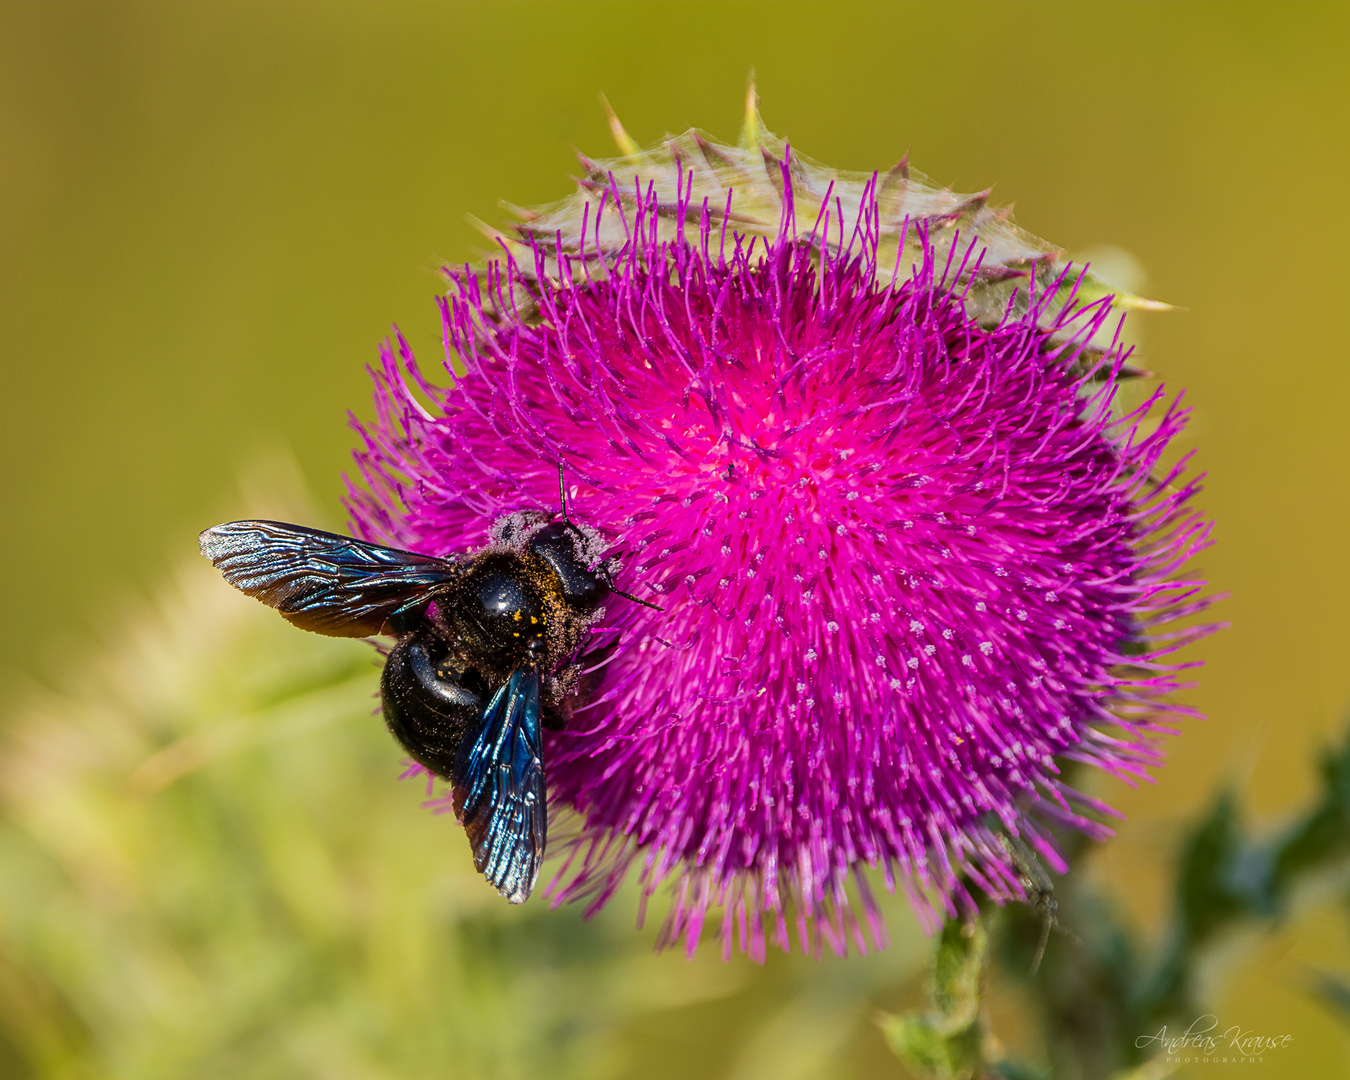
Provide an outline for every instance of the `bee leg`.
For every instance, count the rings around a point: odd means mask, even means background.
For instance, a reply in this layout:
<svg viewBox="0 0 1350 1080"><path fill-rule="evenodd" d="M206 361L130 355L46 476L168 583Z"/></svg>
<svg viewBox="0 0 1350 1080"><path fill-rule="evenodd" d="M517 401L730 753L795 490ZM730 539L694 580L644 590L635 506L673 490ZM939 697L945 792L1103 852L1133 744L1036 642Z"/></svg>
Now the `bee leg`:
<svg viewBox="0 0 1350 1080"><path fill-rule="evenodd" d="M547 730L556 731L561 731L566 729L568 716L564 714L563 706L546 706L541 709L541 726Z"/></svg>
<svg viewBox="0 0 1350 1080"><path fill-rule="evenodd" d="M577 690L581 669L577 664L571 664L543 680L541 726L548 730L557 731L565 730L571 723L574 705L580 700Z"/></svg>
<svg viewBox="0 0 1350 1080"><path fill-rule="evenodd" d="M381 679L381 692L384 718L391 732L413 758L440 777L449 778L457 750L466 730L477 722L484 703L474 673L456 669L449 659L447 650L437 641L411 636L401 642L390 652Z"/></svg>
<svg viewBox="0 0 1350 1080"><path fill-rule="evenodd" d="M557 676L551 676L544 680L541 698L541 727L555 732L565 730L570 723L575 695L574 691L576 679L571 669L565 669Z"/></svg>

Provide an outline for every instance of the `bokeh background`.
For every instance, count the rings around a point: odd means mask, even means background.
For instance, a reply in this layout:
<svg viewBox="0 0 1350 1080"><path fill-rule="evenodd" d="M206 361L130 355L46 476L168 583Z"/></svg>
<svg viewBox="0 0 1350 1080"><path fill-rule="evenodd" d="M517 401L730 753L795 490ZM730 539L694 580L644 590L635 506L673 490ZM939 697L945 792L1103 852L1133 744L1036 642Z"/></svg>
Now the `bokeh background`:
<svg viewBox="0 0 1350 1080"><path fill-rule="evenodd" d="M926 945L902 903L889 904L893 948L868 958L830 959L655 955L627 894L590 923L576 909L507 911L485 900L452 821L427 814L372 712L376 675L368 649L273 628L192 563L200 528L273 506L338 526L350 411L369 415L366 365L395 322L425 360L439 353L436 266L475 257L485 245L465 215L500 222L499 200L536 205L568 193L576 149L611 154L602 91L640 144L693 125L735 139L748 69L756 69L766 123L805 153L845 169L887 168L908 149L917 168L960 190L994 189L1026 228L1074 251L1121 248L1148 273L1141 290L1183 310L1134 318L1143 363L1186 392L1217 543L1200 561L1233 627L1191 650L1206 666L1186 700L1210 716L1176 739L1154 786L1096 785L1129 819L1085 864L1145 934L1159 932L1182 823L1228 784L1254 829L1273 829L1310 799L1317 749L1340 735L1350 701L1349 357L1343 316L1350 130L1350 8L1340 4L996 3L125 3L0 3L0 375L3 379L0 661L4 723L20 739L0 768L8 815L0 839L0 1075L902 1077L871 1017L920 1000ZM1345 880L1324 875L1283 920L1230 933L1204 969L1207 999L1223 1023L1294 1037L1290 1048L1239 1069L1249 1077L1350 1076L1350 1027L1309 992L1308 971L1350 968ZM1018 1001L993 995L1000 1036L1018 1041Z"/></svg>

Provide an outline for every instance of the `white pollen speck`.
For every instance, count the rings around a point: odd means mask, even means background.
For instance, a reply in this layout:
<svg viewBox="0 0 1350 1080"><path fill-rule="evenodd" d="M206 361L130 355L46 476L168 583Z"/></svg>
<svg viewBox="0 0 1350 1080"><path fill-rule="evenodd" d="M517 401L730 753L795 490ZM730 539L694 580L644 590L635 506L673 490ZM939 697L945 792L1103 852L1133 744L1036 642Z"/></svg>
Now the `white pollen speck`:
<svg viewBox="0 0 1350 1080"><path fill-rule="evenodd" d="M991 641L984 641L979 643L980 652L987 656L993 652L994 647Z"/></svg>
<svg viewBox="0 0 1350 1080"><path fill-rule="evenodd" d="M752 579L756 577L756 571L753 567L746 569L746 576L748 579Z"/></svg>
<svg viewBox="0 0 1350 1080"><path fill-rule="evenodd" d="M807 684L799 681L796 685L796 692L799 694L804 692L807 688Z"/></svg>
<svg viewBox="0 0 1350 1080"><path fill-rule="evenodd" d="M872 584L879 584L882 582L882 578L880 574L874 573L871 578Z"/></svg>
<svg viewBox="0 0 1350 1080"><path fill-rule="evenodd" d="M658 557L663 559L671 554L671 548L663 548Z"/></svg>
<svg viewBox="0 0 1350 1080"><path fill-rule="evenodd" d="M1066 628L1067 624L1065 620L1061 619L1055 619L1053 625L1056 630L1062 630Z"/></svg>
<svg viewBox="0 0 1350 1080"><path fill-rule="evenodd" d="M801 595L801 601L805 604L810 604L813 599L813 590L804 590Z"/></svg>
<svg viewBox="0 0 1350 1080"><path fill-rule="evenodd" d="M901 680L898 678L892 678L889 683L890 689L895 690L900 689L903 685Z"/></svg>
<svg viewBox="0 0 1350 1080"><path fill-rule="evenodd" d="M919 661L917 657L910 657L906 662L908 668L915 671L919 665Z"/></svg>
<svg viewBox="0 0 1350 1080"><path fill-rule="evenodd" d="M962 664L969 667L973 667L973 657L969 654L963 654L961 658Z"/></svg>
<svg viewBox="0 0 1350 1080"><path fill-rule="evenodd" d="M749 511L744 509L739 512L737 516L739 520L745 520L749 515Z"/></svg>
<svg viewBox="0 0 1350 1080"><path fill-rule="evenodd" d="M724 542L720 550L721 555L724 556L730 555L732 550L730 545L728 542Z"/></svg>
<svg viewBox="0 0 1350 1080"><path fill-rule="evenodd" d="M682 501L681 505L686 508L692 505L693 501L692 497L685 497Z"/></svg>
<svg viewBox="0 0 1350 1080"><path fill-rule="evenodd" d="M1045 595L1046 602L1056 602L1058 598L1057 597L1057 593L1054 591L1047 591Z"/></svg>
<svg viewBox="0 0 1350 1080"><path fill-rule="evenodd" d="M906 520L902 522L903 529L909 529L913 528L913 521L909 520Z"/></svg>
<svg viewBox="0 0 1350 1080"><path fill-rule="evenodd" d="M938 512L935 516L937 521L944 524L948 521L944 512Z"/></svg>
<svg viewBox="0 0 1350 1080"><path fill-rule="evenodd" d="M1017 619L1024 622L1028 620L1028 613L1023 609L1017 609L1015 612Z"/></svg>
<svg viewBox="0 0 1350 1080"><path fill-rule="evenodd" d="M846 501L850 502L855 501L859 498L859 493L855 491L851 491L846 494Z"/></svg>
<svg viewBox="0 0 1350 1080"><path fill-rule="evenodd" d="M828 558L828 552L824 547L820 547L817 552L819 558L823 560Z"/></svg>
<svg viewBox="0 0 1350 1080"><path fill-rule="evenodd" d="M975 603L975 610L982 612L987 610L986 604L982 601Z"/></svg>
<svg viewBox="0 0 1350 1080"><path fill-rule="evenodd" d="M818 658L818 654L815 649L811 646L804 655L807 662L815 662Z"/></svg>
<svg viewBox="0 0 1350 1080"><path fill-rule="evenodd" d="M832 634L839 632L839 624L834 621L829 621L826 625L827 631Z"/></svg>
<svg viewBox="0 0 1350 1080"><path fill-rule="evenodd" d="M844 524L840 524L836 526L836 535L843 536L847 535L847 529Z"/></svg>
<svg viewBox="0 0 1350 1080"><path fill-rule="evenodd" d="M730 578L723 577L719 582L719 587L724 588L728 587L730 583Z"/></svg>
<svg viewBox="0 0 1350 1080"><path fill-rule="evenodd" d="M929 644L925 645L924 650L925 654L931 656L936 652L936 646L930 642Z"/></svg>
<svg viewBox="0 0 1350 1080"><path fill-rule="evenodd" d="M909 626L910 631L917 634L922 634L924 631L924 626L917 620L911 620Z"/></svg>
<svg viewBox="0 0 1350 1080"><path fill-rule="evenodd" d="M804 535L798 535L795 539L794 543L800 546L804 546L806 542Z"/></svg>
<svg viewBox="0 0 1350 1080"><path fill-rule="evenodd" d="M965 528L968 535L973 536L977 535L977 528L973 525L969 525Z"/></svg>
<svg viewBox="0 0 1350 1080"><path fill-rule="evenodd" d="M1007 570L1001 567L996 567L994 572L996 576L1001 577L1007 577L1008 575Z"/></svg>
<svg viewBox="0 0 1350 1080"><path fill-rule="evenodd" d="M877 666L884 667L888 664L885 656L879 654L874 658Z"/></svg>
<svg viewBox="0 0 1350 1080"><path fill-rule="evenodd" d="M951 640L954 635L953 631L949 628L947 628L942 631L942 636L944 640Z"/></svg>
<svg viewBox="0 0 1350 1080"><path fill-rule="evenodd" d="M837 708L844 704L844 694L841 692L836 692L833 696L833 701Z"/></svg>
<svg viewBox="0 0 1350 1080"><path fill-rule="evenodd" d="M874 623L879 622L881 618L881 613L874 611L870 613L869 620Z"/></svg>
<svg viewBox="0 0 1350 1080"><path fill-rule="evenodd" d="M713 494L714 500L725 503L729 501L727 496L724 492L716 491Z"/></svg>
<svg viewBox="0 0 1350 1080"><path fill-rule="evenodd" d="M805 700L804 704L807 709L812 709L815 705L815 699L809 698Z"/></svg>

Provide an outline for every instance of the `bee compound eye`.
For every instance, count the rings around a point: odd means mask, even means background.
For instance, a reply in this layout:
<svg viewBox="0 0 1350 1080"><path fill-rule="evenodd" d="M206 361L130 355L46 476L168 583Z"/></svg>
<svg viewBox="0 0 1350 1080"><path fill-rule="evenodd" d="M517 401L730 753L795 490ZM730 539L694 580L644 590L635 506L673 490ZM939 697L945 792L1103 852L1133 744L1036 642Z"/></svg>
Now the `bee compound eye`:
<svg viewBox="0 0 1350 1080"><path fill-rule="evenodd" d="M548 564L557 578L564 599L571 608L584 615L593 611L604 601L610 590L608 583L601 575L589 569L585 560L584 541L575 528L564 522L555 522L546 526L531 537L528 546Z"/></svg>

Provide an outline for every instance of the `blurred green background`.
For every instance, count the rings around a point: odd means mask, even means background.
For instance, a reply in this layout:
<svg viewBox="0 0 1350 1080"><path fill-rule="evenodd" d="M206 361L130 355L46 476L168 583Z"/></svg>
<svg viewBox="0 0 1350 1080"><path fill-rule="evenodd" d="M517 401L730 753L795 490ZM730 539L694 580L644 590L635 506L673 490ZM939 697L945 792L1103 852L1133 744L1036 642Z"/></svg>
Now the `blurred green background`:
<svg viewBox="0 0 1350 1080"><path fill-rule="evenodd" d="M610 154L601 91L640 144L693 124L734 139L748 70L756 68L766 124L806 153L844 169L888 168L903 152L937 181L1016 203L1019 224L1074 251L1115 244L1148 269L1143 291L1185 310L1136 319L1144 364L1187 392L1217 545L1200 560L1234 626L1192 651L1207 664L1189 700L1211 717L1174 741L1156 786L1095 788L1130 817L1085 865L1145 929L1159 926L1181 825L1223 782L1237 786L1251 821L1272 827L1310 797L1315 750L1341 730L1350 700L1348 355L1342 313L1350 136L1350 9L1339 4L266 3L0 3L0 357L6 526L0 533L0 652L8 723L30 740L2 778L14 819L0 846L0 1075L327 1076L902 1076L869 1017L919 999L924 945L902 903L890 903L893 949L862 960L732 959L648 956L655 927L635 934L627 894L591 924L576 909L508 911L484 904L453 823L424 813L372 711L376 674L364 646L272 631L190 566L200 528L276 500L334 525L352 438L344 414L369 415L366 365L395 321L425 361L438 354L435 267L482 249L464 215L499 221L498 199L529 206L566 194L576 149ZM1251 1077L1350 1076L1350 1029L1307 993L1308 966L1350 968L1343 882L1323 882L1278 929L1233 934L1205 970L1208 1000L1224 1022L1295 1037L1291 1049L1241 1071ZM1017 1001L995 1001L1005 1037L1017 1028Z"/></svg>

